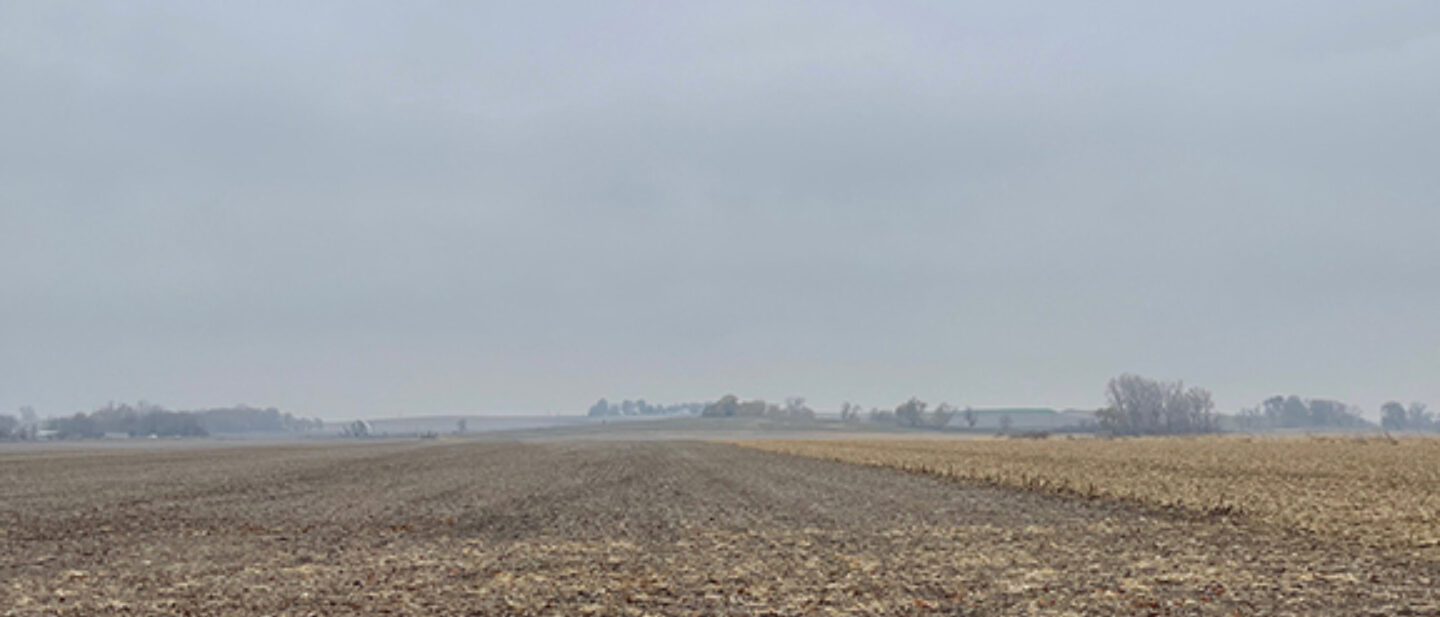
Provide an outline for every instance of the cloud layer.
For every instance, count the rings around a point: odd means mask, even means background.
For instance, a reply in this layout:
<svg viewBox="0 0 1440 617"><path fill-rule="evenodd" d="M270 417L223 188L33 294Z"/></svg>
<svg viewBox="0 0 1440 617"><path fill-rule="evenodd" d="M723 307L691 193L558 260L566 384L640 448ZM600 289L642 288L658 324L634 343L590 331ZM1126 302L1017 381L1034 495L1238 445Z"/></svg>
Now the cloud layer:
<svg viewBox="0 0 1440 617"><path fill-rule="evenodd" d="M470 3L152 4L72 2L0 5L0 283L0 410L28 403L56 414L139 397L181 407L253 402L326 417L455 411L579 411L599 396L691 401L727 393L889 406L911 395L963 404L1100 405L1105 378L1131 370L1211 387L1225 410L1277 393L1338 397L1373 410L1386 398L1440 401L1440 238L1440 117L1440 7L1432 2L1226 2L1180 7L1129 1L1059 9L1040 3L773 3L474 6Z"/></svg>

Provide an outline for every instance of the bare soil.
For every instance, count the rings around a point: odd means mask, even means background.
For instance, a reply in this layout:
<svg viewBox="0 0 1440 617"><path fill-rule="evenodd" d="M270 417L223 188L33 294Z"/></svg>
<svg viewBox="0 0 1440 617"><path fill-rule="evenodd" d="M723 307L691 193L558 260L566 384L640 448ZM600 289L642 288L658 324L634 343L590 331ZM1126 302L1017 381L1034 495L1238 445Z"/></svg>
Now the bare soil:
<svg viewBox="0 0 1440 617"><path fill-rule="evenodd" d="M1146 510L1132 506L977 486L895 471L691 441L610 442L582 440L544 443L389 443L349 446L297 445L201 450L0 453L0 615L821 615L826 614L1093 615L1440 615L1440 565L1328 540L1247 526L1232 520Z"/></svg>

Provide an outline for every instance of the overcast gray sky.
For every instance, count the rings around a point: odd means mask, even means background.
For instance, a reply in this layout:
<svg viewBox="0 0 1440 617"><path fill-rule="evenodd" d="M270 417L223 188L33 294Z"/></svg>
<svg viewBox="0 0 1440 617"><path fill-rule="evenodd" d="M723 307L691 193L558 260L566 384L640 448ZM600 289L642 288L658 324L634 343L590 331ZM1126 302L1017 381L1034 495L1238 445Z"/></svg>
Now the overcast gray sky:
<svg viewBox="0 0 1440 617"><path fill-rule="evenodd" d="M137 398L185 409L245 402L331 418L404 413L581 411L599 396L669 401L805 395L824 410L846 400L889 407L912 395L963 405L1100 406L1106 379L1125 371L1208 386L1225 412L1279 392L1342 399L1375 411L1385 399L1440 401L1440 2L1420 1L1120 2L519 2L0 2L0 413L27 404L54 415Z"/></svg>

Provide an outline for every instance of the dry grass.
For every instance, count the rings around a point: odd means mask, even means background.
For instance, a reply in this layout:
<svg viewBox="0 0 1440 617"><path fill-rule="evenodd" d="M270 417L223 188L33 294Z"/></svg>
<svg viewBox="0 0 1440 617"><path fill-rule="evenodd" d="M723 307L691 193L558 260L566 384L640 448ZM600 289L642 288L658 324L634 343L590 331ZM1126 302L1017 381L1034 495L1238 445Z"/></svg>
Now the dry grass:
<svg viewBox="0 0 1440 617"><path fill-rule="evenodd" d="M1440 439L1371 439L1332 437L1283 438L1206 437L1105 440L1094 439L921 441L756 441L741 444L762 450L901 469L952 478L1041 491L1118 500L1205 513L1232 514L1282 527L1345 539L1440 560Z"/></svg>

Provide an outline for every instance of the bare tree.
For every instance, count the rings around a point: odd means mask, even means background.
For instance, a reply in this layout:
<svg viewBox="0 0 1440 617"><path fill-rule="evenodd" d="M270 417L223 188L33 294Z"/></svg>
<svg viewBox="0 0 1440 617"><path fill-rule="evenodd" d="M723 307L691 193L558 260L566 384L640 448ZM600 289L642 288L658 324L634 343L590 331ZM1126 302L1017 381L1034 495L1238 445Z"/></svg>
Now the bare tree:
<svg viewBox="0 0 1440 617"><path fill-rule="evenodd" d="M814 411L806 405L806 399L803 397L793 396L787 398L785 403L784 412L784 416L794 419L810 419L814 418Z"/></svg>
<svg viewBox="0 0 1440 617"><path fill-rule="evenodd" d="M933 410L930 421L931 425L938 429L942 429L946 427L957 413L955 407L947 403L942 403Z"/></svg>
<svg viewBox="0 0 1440 617"><path fill-rule="evenodd" d="M871 422L880 423L893 423L897 420L894 412L890 410L877 408L872 408L869 413L869 418Z"/></svg>
<svg viewBox="0 0 1440 617"><path fill-rule="evenodd" d="M1409 416L1405 407L1400 403L1396 401L1389 401L1382 405L1381 410L1382 419L1381 421L1382 427L1388 430L1403 430L1408 427L1409 421Z"/></svg>
<svg viewBox="0 0 1440 617"><path fill-rule="evenodd" d="M615 414L616 413L606 399L602 397L593 405L588 409L588 416L593 417L602 417Z"/></svg>
<svg viewBox="0 0 1440 617"><path fill-rule="evenodd" d="M894 414L899 423L905 426L918 427L924 423L924 415L927 404L917 398L913 397L907 401L896 407Z"/></svg>
<svg viewBox="0 0 1440 617"><path fill-rule="evenodd" d="M706 406L701 413L701 417L730 417L738 415L740 404L737 397L732 394L727 394L717 401Z"/></svg>
<svg viewBox="0 0 1440 617"><path fill-rule="evenodd" d="M1194 387L1186 389L1182 381L1168 382L1151 379L1131 374L1125 374L1111 380L1107 385L1108 407L1099 412L1101 424L1116 434L1167 434L1213 432L1218 430L1218 418L1214 411L1213 399L1210 391Z"/></svg>
<svg viewBox="0 0 1440 617"><path fill-rule="evenodd" d="M1407 419L1410 426L1415 429L1420 430L1431 430L1436 428L1436 423L1434 415L1427 410L1427 406L1423 403L1417 402L1412 402L1407 410Z"/></svg>
<svg viewBox="0 0 1440 617"><path fill-rule="evenodd" d="M346 437L364 438L369 437L373 434L372 426L366 420L355 420L342 427L341 434Z"/></svg>

